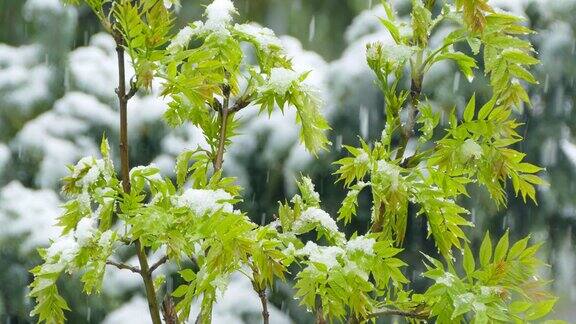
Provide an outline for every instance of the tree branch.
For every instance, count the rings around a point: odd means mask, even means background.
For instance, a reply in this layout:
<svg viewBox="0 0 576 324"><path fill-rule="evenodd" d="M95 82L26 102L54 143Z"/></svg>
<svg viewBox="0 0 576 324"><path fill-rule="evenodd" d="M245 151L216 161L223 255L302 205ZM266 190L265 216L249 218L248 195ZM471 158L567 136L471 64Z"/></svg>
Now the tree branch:
<svg viewBox="0 0 576 324"><path fill-rule="evenodd" d="M124 41L120 31L115 31L113 34L116 44L118 71L118 88L115 90L119 100L120 120L120 149L121 171L122 184L124 192L128 194L131 190L129 174L129 158L127 116L127 107L132 88L128 94L126 91L124 51ZM144 281L150 314L153 324L161 324L160 312L157 297L149 267L146 253L142 246L140 240L135 241L140 268L139 272Z"/></svg>
<svg viewBox="0 0 576 324"><path fill-rule="evenodd" d="M423 74L419 73L412 78L410 90L411 103L408 109L408 113L406 125L403 127L401 141L398 153L397 154L397 158L402 158L405 152L409 139L413 136L414 132L415 119L417 111L418 106L420 102L421 91L422 91Z"/></svg>
<svg viewBox="0 0 576 324"><path fill-rule="evenodd" d="M266 292L265 287L261 287L257 282L256 280L252 280L252 285L253 289L257 292L258 296L259 296L262 307L262 312L261 312L263 320L263 324L269 324L269 313L268 309ZM253 267L253 271L256 275L258 270Z"/></svg>
<svg viewBox="0 0 576 324"><path fill-rule="evenodd" d="M135 80L131 79L130 84L130 89L126 95L126 100L128 100L130 99L137 93L138 89L137 83Z"/></svg>
<svg viewBox="0 0 576 324"><path fill-rule="evenodd" d="M178 324L178 318L173 299L171 298L170 294L166 293L165 297L162 304L162 310L165 323L166 324Z"/></svg>
<svg viewBox="0 0 576 324"><path fill-rule="evenodd" d="M214 172L221 170L223 162L223 157L225 150L226 139L226 135L228 124L228 119L230 110L229 105L230 92L231 90L229 85L225 84L223 87L223 94L224 98L223 103L219 111L220 130L220 134L217 152L214 162Z"/></svg>
<svg viewBox="0 0 576 324"><path fill-rule="evenodd" d="M148 304L149 309L153 324L161 324L160 314L160 310L155 289L154 286L152 276L148 263L147 256L141 244L140 240L135 241L137 250L137 254L141 267L140 275L143 279L145 287Z"/></svg>
<svg viewBox="0 0 576 324"><path fill-rule="evenodd" d="M250 104L250 101L242 98L241 98L229 109L229 113L235 113L241 110L246 107Z"/></svg>
<svg viewBox="0 0 576 324"><path fill-rule="evenodd" d="M106 264L114 266L119 269L124 269L132 271L132 272L140 274L140 272L141 272L139 268L122 263L115 262L115 261L108 260L107 259Z"/></svg>
<svg viewBox="0 0 576 324"><path fill-rule="evenodd" d="M161 265L168 261L168 255L164 256L150 267L150 272L152 273Z"/></svg>
<svg viewBox="0 0 576 324"><path fill-rule="evenodd" d="M267 303L266 291L263 289L258 291L258 295L260 299L262 306L262 312L263 324L269 324L269 313Z"/></svg>
<svg viewBox="0 0 576 324"><path fill-rule="evenodd" d="M319 295L317 295L316 298L316 302L317 306L316 311L316 318L315 323L318 324L326 324L327 322L325 318L324 317L324 313L321 299Z"/></svg>

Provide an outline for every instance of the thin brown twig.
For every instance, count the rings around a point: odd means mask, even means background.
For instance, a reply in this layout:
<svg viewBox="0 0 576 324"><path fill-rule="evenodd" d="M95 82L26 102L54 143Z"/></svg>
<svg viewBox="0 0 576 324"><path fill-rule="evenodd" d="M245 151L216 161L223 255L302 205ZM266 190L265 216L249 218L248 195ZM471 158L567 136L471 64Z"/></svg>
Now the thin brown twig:
<svg viewBox="0 0 576 324"><path fill-rule="evenodd" d="M229 109L229 113L235 113L241 110L246 107L250 104L250 102L249 100L245 100L241 98Z"/></svg>
<svg viewBox="0 0 576 324"><path fill-rule="evenodd" d="M128 100L130 99L137 93L138 89L137 83L136 81L132 79L130 82L131 88L130 86L130 90L126 94L126 99Z"/></svg>
<svg viewBox="0 0 576 324"><path fill-rule="evenodd" d="M111 260L107 260L106 263L106 264L114 266L119 269L124 269L132 271L132 272L140 274L141 270L137 267L131 266L123 263L119 263Z"/></svg>
<svg viewBox="0 0 576 324"><path fill-rule="evenodd" d="M169 256L165 255L159 260L151 266L150 267L150 271L151 273L155 271L159 266L167 262L169 258L167 257Z"/></svg>

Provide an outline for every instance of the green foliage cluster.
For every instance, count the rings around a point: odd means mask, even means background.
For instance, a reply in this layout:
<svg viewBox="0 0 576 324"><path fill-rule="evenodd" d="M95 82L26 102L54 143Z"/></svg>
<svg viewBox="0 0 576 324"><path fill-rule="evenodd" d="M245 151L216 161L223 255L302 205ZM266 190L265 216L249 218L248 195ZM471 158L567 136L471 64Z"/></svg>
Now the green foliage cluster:
<svg viewBox="0 0 576 324"><path fill-rule="evenodd" d="M545 292L545 282L538 278L538 245L528 246L528 237L510 246L506 233L494 247L487 233L477 257L472 253L466 233L473 225L460 201L468 196L467 187L474 182L487 189L497 206L506 205L505 186L510 180L517 195L535 200L535 185L545 184L536 174L542 169L523 161L524 154L510 147L522 139L516 130L520 126L511 113L529 101L521 82L536 82L526 67L537 63L530 43L518 37L531 33L516 16L494 10L483 0L447 1L440 12L431 12L435 1L413 0L411 22L399 21L389 3L383 2L387 16L381 18L396 44L370 43L367 48L367 65L374 71L386 102L386 127L379 142L345 147L351 155L335 162L338 168L335 174L348 190L337 217L346 225L355 217L361 190L371 191L372 225L367 233L346 238L335 220L322 209L320 197L310 179L303 176L298 183L300 193L279 205L276 221L264 226L257 225L233 205L241 200L241 190L232 178L224 177L221 170L225 151L239 127L238 110L256 108L265 113L288 106L296 110L303 144L313 155L330 145L324 133L331 128L320 113L321 103L314 89L305 83L307 73L297 73L271 30L252 24L233 24L235 9L230 0L216 0L206 7L206 20L194 22L172 35L172 2L152 0L131 1L85 0L122 49L126 50L136 73L129 92L151 88L153 78L162 81L162 95L171 99L164 116L170 126L192 123L202 130L210 148L185 151L176 160L176 179L164 178L155 165L133 167L126 177L117 177L106 139L101 143L102 158L86 157L70 168L70 176L64 179L64 192L71 197L60 220L63 235L40 253L46 262L32 270L35 278L29 295L37 301L32 314L48 323L64 323L67 305L58 292L56 281L64 273L80 273L86 294L99 292L106 267L115 251L126 244L147 252L166 251L166 260L176 265L184 283L169 294L160 275L146 291L150 305L163 291L176 300L175 311L180 321L189 320L192 303L202 300L198 322L210 323L213 304L234 271L248 275L266 310L266 290L294 268L296 296L306 308L315 313L318 323L333 321L366 322L379 316L400 315L411 321L430 319L440 323L471 321L475 323L526 322L537 320L550 313L556 299ZM489 74L493 97L478 109L472 96L459 119L455 110L448 118L448 128L439 129L441 118L423 94L422 81L433 64L447 59L455 62L468 79L473 79L479 58L483 59L484 73ZM428 232L444 261L424 255L431 286L422 292L412 292L402 269L407 266L400 258L411 206L417 210L417 217L426 217ZM439 48L429 49L429 34L442 23L456 26ZM138 271L146 282L157 265L150 267L143 256ZM251 44L257 59L253 64L247 61L241 44ZM458 268L454 251L461 251L463 274ZM407 146L415 135L418 142L413 152ZM306 240L310 233L317 235L317 243ZM131 190L126 190L122 178L130 180ZM407 90L403 83L406 78L411 82ZM470 50L459 50L464 43Z"/></svg>

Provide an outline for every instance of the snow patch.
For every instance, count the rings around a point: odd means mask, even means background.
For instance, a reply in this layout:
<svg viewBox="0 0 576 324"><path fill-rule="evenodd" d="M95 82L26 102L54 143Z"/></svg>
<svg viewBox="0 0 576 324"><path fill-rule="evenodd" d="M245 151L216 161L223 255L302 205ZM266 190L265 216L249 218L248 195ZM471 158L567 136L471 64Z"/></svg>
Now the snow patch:
<svg viewBox="0 0 576 324"><path fill-rule="evenodd" d="M264 90L270 90L274 91L277 95L285 95L295 83L299 79L300 75L298 72L289 69L283 68L272 68L270 75L269 81Z"/></svg>
<svg viewBox="0 0 576 324"><path fill-rule="evenodd" d="M576 145L572 143L568 140L564 139L560 141L560 146L563 152L570 162L576 167Z"/></svg>
<svg viewBox="0 0 576 324"><path fill-rule="evenodd" d="M366 254L370 255L374 254L373 247L376 242L377 241L373 238L368 238L364 236L356 236L358 237L352 239L347 242L346 247L347 250L352 252L356 251L360 251Z"/></svg>
<svg viewBox="0 0 576 324"><path fill-rule="evenodd" d="M304 247L297 251L298 255L308 256L309 261L323 264L329 269L334 267L339 266L338 257L343 255L345 251L341 248L336 246L319 246L315 243L309 240Z"/></svg>
<svg viewBox="0 0 576 324"><path fill-rule="evenodd" d="M263 27L255 23L251 23L247 24L235 24L234 29L240 33L244 34L248 37L253 39L257 42L259 47L265 50L272 48L281 48L282 44L275 34L271 29Z"/></svg>
<svg viewBox="0 0 576 324"><path fill-rule="evenodd" d="M170 44L168 45L167 50L174 53L184 48L186 48L191 39L200 32L203 26L203 22L197 21L199 22L195 22L190 26L186 26L179 31L176 36L172 39Z"/></svg>
<svg viewBox="0 0 576 324"><path fill-rule="evenodd" d="M57 194L51 190L34 190L26 188L16 181L14 181L0 189L0 236L5 237L26 235L21 244L21 251L24 253L29 253L39 246L44 246L49 244L51 239L56 238L60 233L60 229L56 227L57 219L61 212L59 206L61 202Z"/></svg>
<svg viewBox="0 0 576 324"><path fill-rule="evenodd" d="M475 158L476 159L480 158L482 155L482 148L477 142L472 139L466 139L461 147L461 151L465 159Z"/></svg>
<svg viewBox="0 0 576 324"><path fill-rule="evenodd" d="M337 233L338 229L337 225L335 221L328 213L323 210L315 207L311 207L306 209L294 223L292 228L297 231L298 231L308 224L318 224L330 232Z"/></svg>
<svg viewBox="0 0 576 324"><path fill-rule="evenodd" d="M444 285L448 287L451 287L455 280L455 276L452 274L447 272L442 276L436 279L436 283Z"/></svg>
<svg viewBox="0 0 576 324"><path fill-rule="evenodd" d="M224 201L233 199L232 195L221 189L214 190L202 189L188 189L180 196L175 199L174 204L179 207L190 207L196 215L201 216L205 215L207 213L213 213L219 210L222 210L226 212L233 212L233 205Z"/></svg>
<svg viewBox="0 0 576 324"><path fill-rule="evenodd" d="M237 13L236 9L232 1L228 0L215 0L210 4L206 8L205 14L207 18L203 28L207 31L210 31L214 33L219 36L225 36L229 35L227 28L233 20L232 15Z"/></svg>

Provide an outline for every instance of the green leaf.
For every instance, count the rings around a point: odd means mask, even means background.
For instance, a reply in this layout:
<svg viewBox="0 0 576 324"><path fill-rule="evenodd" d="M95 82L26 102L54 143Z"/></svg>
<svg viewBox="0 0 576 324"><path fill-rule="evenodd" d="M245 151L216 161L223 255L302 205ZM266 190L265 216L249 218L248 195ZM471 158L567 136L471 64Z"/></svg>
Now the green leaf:
<svg viewBox="0 0 576 324"><path fill-rule="evenodd" d="M475 94L474 94L466 106L463 115L464 121L468 122L472 120L474 116L475 110Z"/></svg>
<svg viewBox="0 0 576 324"><path fill-rule="evenodd" d="M188 292L189 288L189 286L187 285L180 285L177 289L173 291L171 295L178 298L183 296Z"/></svg>
<svg viewBox="0 0 576 324"><path fill-rule="evenodd" d="M494 252L494 262L497 262L505 259L508 251L509 244L509 240L508 235L509 237L509 231L507 230L505 234L502 236L497 245Z"/></svg>
<svg viewBox="0 0 576 324"><path fill-rule="evenodd" d="M468 244L465 244L464 249L463 266L466 273L469 278L471 277L475 270L475 263L474 256Z"/></svg>
<svg viewBox="0 0 576 324"><path fill-rule="evenodd" d="M189 269L184 269L180 271L179 272L180 276L187 282L191 282L196 279L196 274L193 270Z"/></svg>
<svg viewBox="0 0 576 324"><path fill-rule="evenodd" d="M482 267L483 267L487 266L490 262L492 257L492 244L489 232L486 232L485 236L482 242L480 250L480 263Z"/></svg>
<svg viewBox="0 0 576 324"><path fill-rule="evenodd" d="M541 318L547 315L553 308L557 300L556 298L552 299L539 302L535 304L527 311L526 315L526 319L529 320L536 320Z"/></svg>
<svg viewBox="0 0 576 324"><path fill-rule="evenodd" d="M510 249L507 258L509 260L513 260L519 257L526 248L527 245L530 237L528 236L523 239L519 241L516 242Z"/></svg>
<svg viewBox="0 0 576 324"><path fill-rule="evenodd" d="M538 64L539 60L531 56L523 51L519 49L511 48L507 49L505 49L502 53L503 57L507 59L509 62L518 64L531 65Z"/></svg>
<svg viewBox="0 0 576 324"><path fill-rule="evenodd" d="M474 77L473 68L477 67L475 59L461 52L447 52L439 55L434 58L434 63L442 60L449 59L454 60L458 65L461 71L467 78L470 82Z"/></svg>
<svg viewBox="0 0 576 324"><path fill-rule="evenodd" d="M186 181L189 169L188 164L194 153L194 151L185 151L181 153L177 156L175 168L176 173L177 185L178 187L182 187Z"/></svg>

